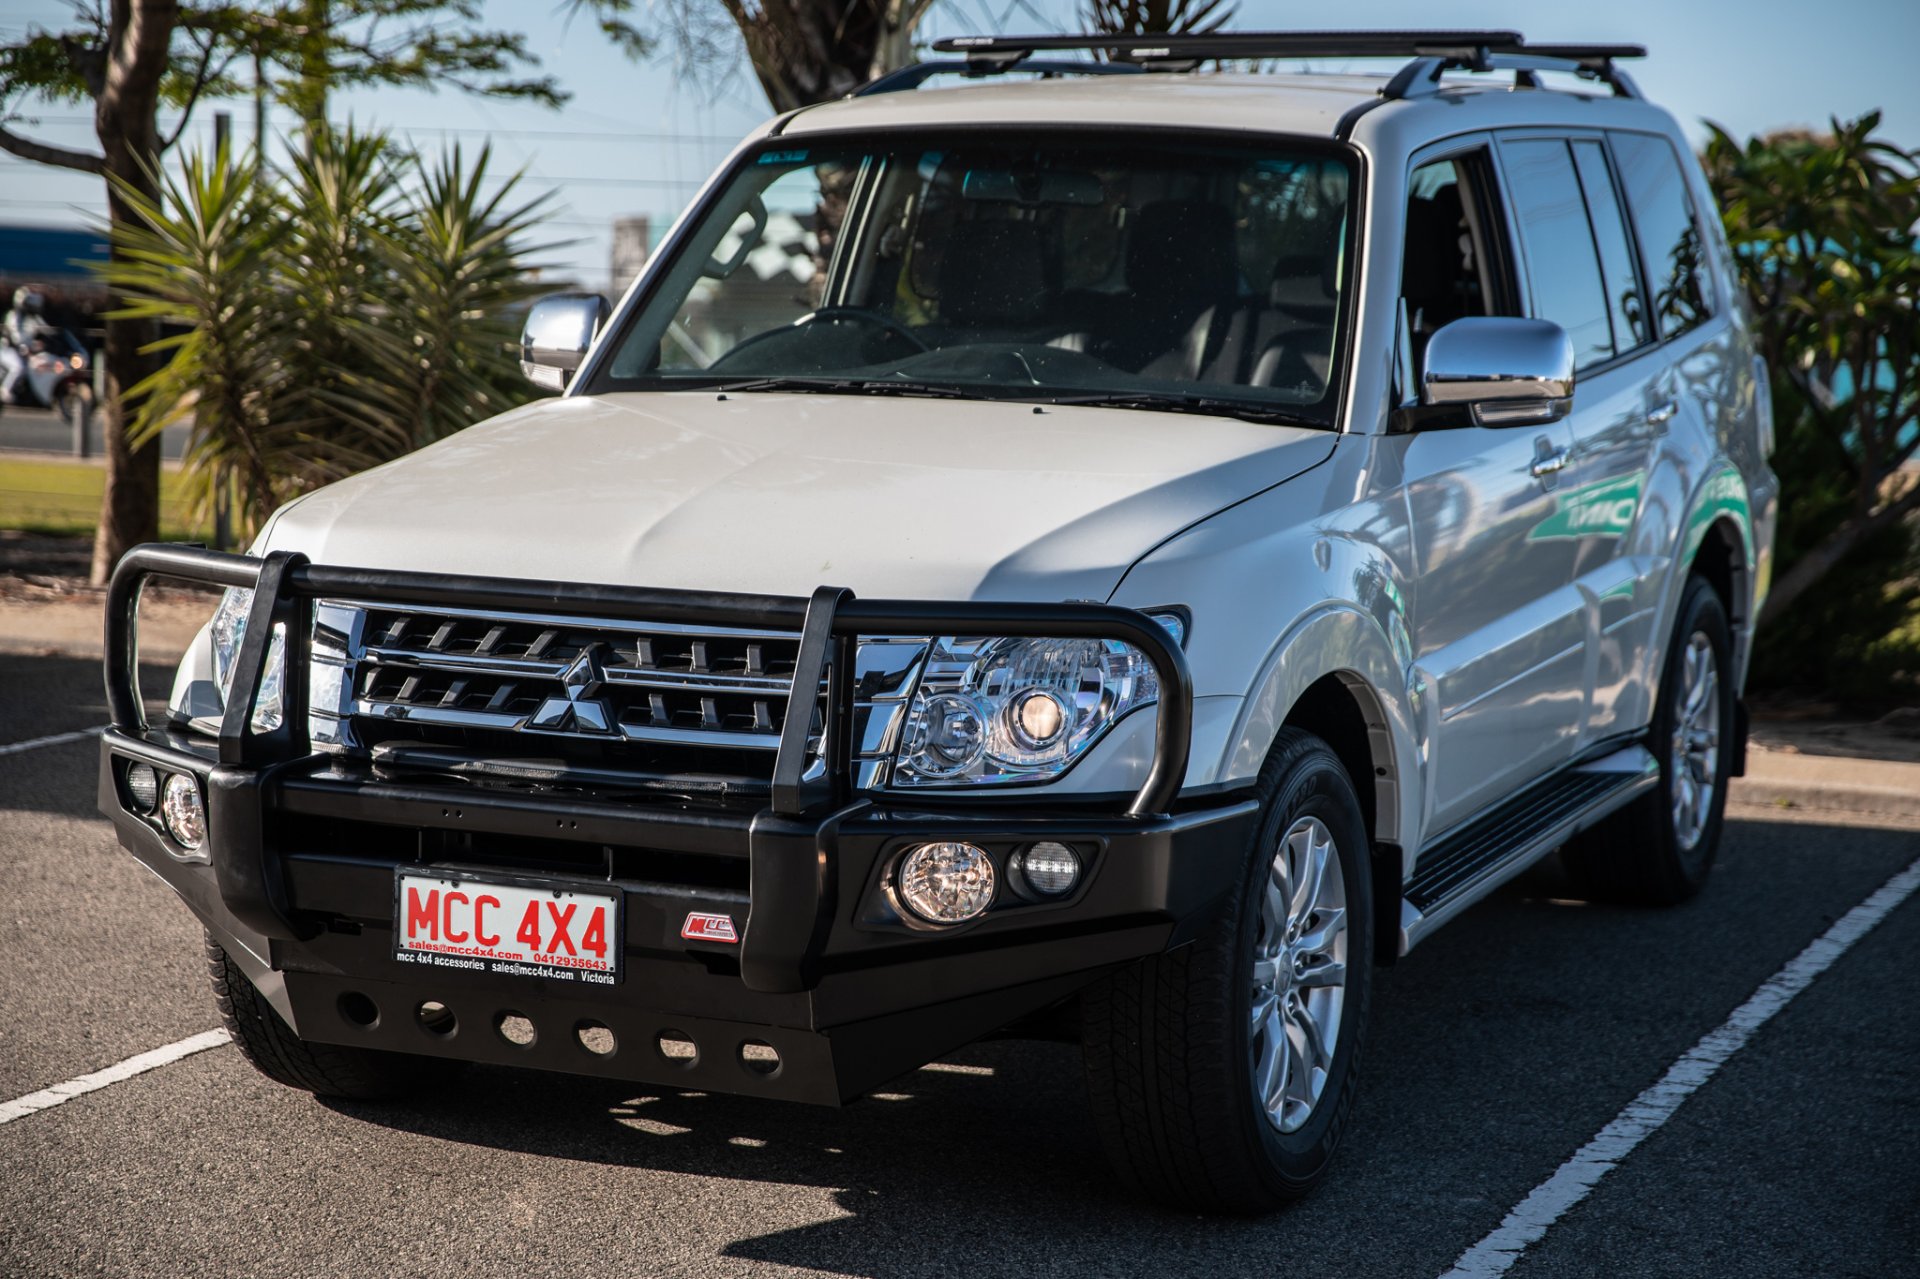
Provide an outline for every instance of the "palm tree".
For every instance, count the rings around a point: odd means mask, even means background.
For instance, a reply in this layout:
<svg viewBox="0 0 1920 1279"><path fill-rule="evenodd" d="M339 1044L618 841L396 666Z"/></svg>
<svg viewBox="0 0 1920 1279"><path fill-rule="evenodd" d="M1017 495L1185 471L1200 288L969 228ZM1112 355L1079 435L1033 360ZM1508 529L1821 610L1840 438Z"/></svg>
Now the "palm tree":
<svg viewBox="0 0 1920 1279"><path fill-rule="evenodd" d="M112 230L117 257L102 271L125 300L124 314L176 329L149 349L172 358L129 393L138 406L134 437L143 441L192 416L185 470L190 507L200 519L226 494L245 533L293 496L391 458L511 407L532 396L510 356L514 309L537 291L527 238L542 201L514 202L517 175L486 196L488 153L468 167L457 148L430 166L396 148L384 134L314 128L286 172L266 168L252 152L190 155L177 176L155 175L159 195L150 199L130 187L123 194L135 216Z"/></svg>

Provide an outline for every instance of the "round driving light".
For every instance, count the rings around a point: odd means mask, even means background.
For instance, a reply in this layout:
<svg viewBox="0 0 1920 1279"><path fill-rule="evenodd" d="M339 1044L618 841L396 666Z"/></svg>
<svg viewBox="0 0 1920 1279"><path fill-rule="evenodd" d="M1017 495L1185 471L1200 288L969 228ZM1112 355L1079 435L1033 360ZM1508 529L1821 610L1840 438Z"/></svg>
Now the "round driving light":
<svg viewBox="0 0 1920 1279"><path fill-rule="evenodd" d="M153 812L159 797L159 778L154 768L147 764L135 762L129 766L126 776L126 781L130 807L137 813L146 814Z"/></svg>
<svg viewBox="0 0 1920 1279"><path fill-rule="evenodd" d="M995 870L990 856L982 849L966 842L944 842L916 846L902 859L896 876L900 898L915 915L935 924L956 924L975 918L987 909L995 893Z"/></svg>
<svg viewBox="0 0 1920 1279"><path fill-rule="evenodd" d="M1076 883L1081 869L1079 859L1073 849L1063 844L1049 841L1034 845L1022 854L1019 865L1022 877L1034 892L1047 896L1060 896L1070 892Z"/></svg>
<svg viewBox="0 0 1920 1279"><path fill-rule="evenodd" d="M1018 743L1029 750L1042 749L1052 744L1066 724L1066 714L1058 698L1052 694L1041 690L1030 690L1017 695L1011 706L1010 717Z"/></svg>
<svg viewBox="0 0 1920 1279"><path fill-rule="evenodd" d="M164 820L168 831L179 844L190 850L198 849L204 842L206 830L204 806L197 786L192 778L178 773L168 777L165 786L163 809Z"/></svg>

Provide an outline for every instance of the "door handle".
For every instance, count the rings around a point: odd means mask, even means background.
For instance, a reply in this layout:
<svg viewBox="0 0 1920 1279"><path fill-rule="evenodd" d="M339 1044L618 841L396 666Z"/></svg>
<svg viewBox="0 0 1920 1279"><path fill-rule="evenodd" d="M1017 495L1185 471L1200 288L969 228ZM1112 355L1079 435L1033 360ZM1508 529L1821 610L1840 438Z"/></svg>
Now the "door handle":
<svg viewBox="0 0 1920 1279"><path fill-rule="evenodd" d="M1676 416L1678 412L1678 405L1676 401L1669 400L1651 409L1647 414L1646 419L1650 426L1662 427Z"/></svg>
<svg viewBox="0 0 1920 1279"><path fill-rule="evenodd" d="M1568 452L1564 447L1536 456L1530 468L1531 475L1537 478L1543 478L1557 473L1565 468L1568 463Z"/></svg>

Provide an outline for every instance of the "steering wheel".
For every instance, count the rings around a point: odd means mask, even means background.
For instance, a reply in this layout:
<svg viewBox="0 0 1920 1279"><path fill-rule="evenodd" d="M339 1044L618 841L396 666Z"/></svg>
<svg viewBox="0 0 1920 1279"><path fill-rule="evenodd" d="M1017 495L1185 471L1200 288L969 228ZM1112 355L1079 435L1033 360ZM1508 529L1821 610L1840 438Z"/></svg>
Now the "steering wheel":
<svg viewBox="0 0 1920 1279"><path fill-rule="evenodd" d="M789 323L746 338L714 360L708 369L721 369L742 352L765 342L810 326L818 322L850 321L872 327L907 341L921 354L933 349L909 328L890 318L862 308L847 306L831 306L812 311Z"/></svg>
<svg viewBox="0 0 1920 1279"><path fill-rule="evenodd" d="M795 321L793 327L807 326L820 321L836 321L849 320L874 326L910 341L923 353L932 349L924 340L903 324L887 316L862 308L842 305L820 308Z"/></svg>

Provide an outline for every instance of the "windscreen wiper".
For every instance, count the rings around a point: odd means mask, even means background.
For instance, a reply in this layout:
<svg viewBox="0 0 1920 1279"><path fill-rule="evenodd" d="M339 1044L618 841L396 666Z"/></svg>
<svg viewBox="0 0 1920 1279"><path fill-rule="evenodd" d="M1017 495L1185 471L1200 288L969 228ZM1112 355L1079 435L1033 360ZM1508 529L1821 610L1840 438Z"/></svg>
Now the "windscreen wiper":
<svg viewBox="0 0 1920 1279"><path fill-rule="evenodd" d="M1125 391L1119 392L1048 397L1045 402L1058 405L1120 408L1226 416L1257 423L1291 425L1327 429L1327 424L1289 411L1239 400L1194 394L1150 391Z"/></svg>
<svg viewBox="0 0 1920 1279"><path fill-rule="evenodd" d="M899 380L779 376L716 384L706 389L722 393L786 391L837 394L895 395L955 399L971 398L961 389L943 385Z"/></svg>

